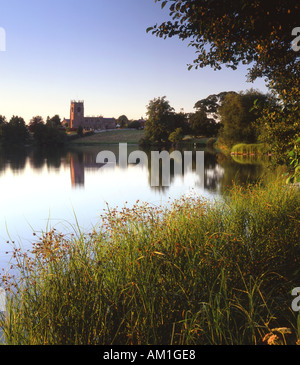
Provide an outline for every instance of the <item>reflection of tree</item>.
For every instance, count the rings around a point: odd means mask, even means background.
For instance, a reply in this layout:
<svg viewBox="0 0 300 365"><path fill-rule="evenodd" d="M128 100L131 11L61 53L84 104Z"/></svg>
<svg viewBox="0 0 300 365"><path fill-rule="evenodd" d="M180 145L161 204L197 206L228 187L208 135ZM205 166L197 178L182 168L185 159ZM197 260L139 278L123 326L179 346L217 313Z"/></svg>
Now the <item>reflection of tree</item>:
<svg viewBox="0 0 300 365"><path fill-rule="evenodd" d="M40 169L44 167L45 166L50 169L52 168L57 169L61 168L61 163L62 159L66 156L66 152L65 149L61 148L45 148L41 147L39 148L35 148L31 150L29 154L30 164L34 169Z"/></svg>
<svg viewBox="0 0 300 365"><path fill-rule="evenodd" d="M14 171L22 171L28 159L33 170L39 170L45 167L58 169L65 163L70 166L72 186L84 186L85 178L84 179L85 170L90 170L99 171L100 165L96 163L96 158L99 152L99 146L91 147L71 149L67 150L63 149L14 149L0 149L0 173L10 168ZM257 181L262 176L265 166L257 161L235 161L230 157L225 156L212 150L206 150L204 161L204 189L214 192L223 193L232 186L233 181L244 184ZM192 162L187 171L191 173L195 176L195 187L200 187L201 175L197 176L198 171L196 164L196 150L193 150L193 146L188 146L176 149L181 153L182 158L176 162L170 159L170 186L172 186L177 178L183 179L185 174L184 151L192 151ZM151 186L151 174L153 174L151 160L151 149L139 149L146 153L148 162L146 166L148 170L148 183L151 188L159 192L165 193L169 190L169 186L163 186L162 175L162 164L160 160L158 182L158 186ZM120 166L119 146L110 146L102 150L110 150L116 156L117 166ZM127 155L127 162L129 154L138 150L136 146L128 146ZM175 164L181 164L180 169L175 168ZM175 150L171 149L166 151L170 154Z"/></svg>
<svg viewBox="0 0 300 365"><path fill-rule="evenodd" d="M264 165L257 161L248 161L251 162L242 164L234 161L229 155L229 157L211 150L205 150L204 167L204 189L214 192L224 193L228 188L232 187L233 183L244 184L256 182L263 176L264 169ZM148 159L149 183L152 189L165 192L170 188L162 185L162 180L161 163L160 167L159 186L151 186L151 151L147 150ZM182 174L179 176L174 167L175 163L171 158L170 164L171 186L176 178L184 175L184 158L182 158ZM197 174L196 165L196 151L192 151L192 170L193 174ZM179 149L183 156L184 151L189 149ZM167 152L171 153L172 149ZM196 186L198 185L196 181Z"/></svg>
<svg viewBox="0 0 300 365"><path fill-rule="evenodd" d="M151 182L151 178L153 171L152 172L151 155L151 149L147 149L143 151L146 152L148 159L148 183L149 185L152 189L161 193L165 193L169 190L169 186L163 186L162 177L162 161L159 161L158 178L157 176L158 185L156 186L152 186ZM171 158L170 165L170 183L172 184L174 181L175 176L174 172L175 168L174 167L174 162ZM156 149L160 152L164 151L162 150L164 149ZM169 154L170 153L174 150L168 150Z"/></svg>
<svg viewBox="0 0 300 365"><path fill-rule="evenodd" d="M14 172L19 172L23 170L24 170L26 163L26 150L24 147L20 147L14 146L15 147L6 146L1 148L2 164L3 171L4 171L8 168L9 168Z"/></svg>
<svg viewBox="0 0 300 365"><path fill-rule="evenodd" d="M223 194L227 190L233 186L233 183L240 184L245 184L254 183L258 181L263 176L264 168L264 164L256 160L254 164L253 161L248 161L251 163L245 163L245 159L242 163L237 162L230 156L227 157L221 154L218 154L218 164L224 168L224 174L221 183L221 191Z"/></svg>
<svg viewBox="0 0 300 365"><path fill-rule="evenodd" d="M220 177L220 172L218 168L217 159L216 153L208 151L206 151L205 154L205 162L204 164L205 168L204 175L205 173L204 180L204 185L205 189L212 191L216 191L218 188L221 176Z"/></svg>
<svg viewBox="0 0 300 365"><path fill-rule="evenodd" d="M63 149L41 149L37 148L27 149L23 147L13 147L5 146L0 149L0 171L4 172L9 168L15 172L22 172L26 165L27 159L30 165L34 170L38 170L42 169L46 164L48 168L53 168L57 169L60 168L63 157L65 157L66 153Z"/></svg>
<svg viewBox="0 0 300 365"><path fill-rule="evenodd" d="M204 166L204 189L215 191L217 187L220 179L220 174L217 163L217 158L214 152L205 151ZM181 173L178 173L177 169L175 169L175 163L173 159L170 160L170 184L172 185L175 179L179 177L183 178L185 173L184 158L184 151L192 151L192 163L190 167L190 171L194 174L198 173L196 166L197 162L196 154L196 150L192 150L187 147L178 149L182 156L181 163ZM159 186L151 186L151 174L153 173L151 170L151 152L149 149L147 152L148 160L149 180L149 184L152 189L165 192L170 188L167 186L163 186L162 181L162 164L160 161L159 180ZM196 186L201 186L200 181L201 183L202 176L198 176ZM171 154L175 150L171 149L167 151Z"/></svg>
<svg viewBox="0 0 300 365"><path fill-rule="evenodd" d="M38 149L34 149L31 154L30 157L30 166L35 170L40 170L45 166L46 160L44 154L40 153L40 150Z"/></svg>
<svg viewBox="0 0 300 365"><path fill-rule="evenodd" d="M64 151L59 149L55 149L54 151L50 153L48 152L46 155L47 166L48 168L52 168L59 169L61 166L61 162L64 155Z"/></svg>
<svg viewBox="0 0 300 365"><path fill-rule="evenodd" d="M6 161L5 157L2 152L0 148L0 173L1 175L3 171L4 172L6 168Z"/></svg>

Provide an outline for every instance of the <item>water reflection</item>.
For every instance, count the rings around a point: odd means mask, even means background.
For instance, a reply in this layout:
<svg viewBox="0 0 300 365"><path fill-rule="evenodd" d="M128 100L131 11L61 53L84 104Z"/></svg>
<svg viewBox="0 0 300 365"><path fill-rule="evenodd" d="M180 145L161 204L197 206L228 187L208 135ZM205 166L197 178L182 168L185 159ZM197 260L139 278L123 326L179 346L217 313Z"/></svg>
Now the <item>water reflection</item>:
<svg viewBox="0 0 300 365"><path fill-rule="evenodd" d="M71 232L78 224L83 231L88 231L99 224L101 213L109 207L132 207L138 201L156 205L166 204L187 194L193 193L200 194L207 199L214 199L226 194L227 189L235 182L244 183L258 180L264 171L264 164L258 161L235 161L230 157L226 157L216 151L206 150L204 161L204 187L198 187L199 180L195 168L195 157L189 172L183 175L171 163L170 168L171 185L167 187L162 186L161 179L157 187L151 187L151 164L150 151L145 151L148 157L148 166L143 167L128 165L127 169L120 167L119 158L119 146L98 146L69 149L54 149L50 150L30 149L0 149L0 186L2 193L0 197L0 267L7 267L9 258L5 253L11 249L5 242L10 241L20 242L23 248L30 248L32 243L32 232L48 231L51 226L62 232ZM116 155L117 164L109 170L96 163L96 157L101 150L110 150ZM137 150L137 146L128 146L128 154ZM194 158L196 152L192 146L181 150L192 151Z"/></svg>
<svg viewBox="0 0 300 365"><path fill-rule="evenodd" d="M119 163L119 145L113 146L101 146L84 147L68 149L43 150L39 149L5 149L0 150L0 183L1 181L1 176L9 170L16 174L22 173L28 163L31 169L36 172L42 171L45 167L50 171L58 171L62 168L70 170L70 180L73 188L84 188L85 184L85 176L87 172L93 172L101 175L105 170L103 166L96 163L96 158L99 152L105 150L112 151L116 157L116 169L122 168ZM227 157L213 150L205 150L204 169L204 189L216 193L222 194L235 183L246 183L256 181L261 177L265 169L265 161L257 159L253 157L248 158L238 157ZM148 183L151 188L162 192L168 191L169 187L163 186L161 179L161 173L158 186L151 186L151 150L145 150L148 157ZM178 179L183 181L184 177L184 165L180 174L174 167L174 161L171 160L170 167L171 185ZM179 149L183 156L184 151L192 151L193 157L193 162L189 173L195 175L196 173L196 160L195 156L196 152L192 146ZM138 150L137 146L127 146L127 159L131 152ZM201 177L194 176L196 187ZM168 151L170 154L173 150Z"/></svg>

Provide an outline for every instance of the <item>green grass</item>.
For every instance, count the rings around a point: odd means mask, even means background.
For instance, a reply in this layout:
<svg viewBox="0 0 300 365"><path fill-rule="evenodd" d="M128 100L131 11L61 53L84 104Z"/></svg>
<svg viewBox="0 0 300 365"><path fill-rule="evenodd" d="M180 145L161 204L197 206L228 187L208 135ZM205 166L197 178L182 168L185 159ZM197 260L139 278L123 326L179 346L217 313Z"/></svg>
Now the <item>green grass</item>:
<svg viewBox="0 0 300 365"><path fill-rule="evenodd" d="M263 144L251 144L239 143L241 144L234 145L232 148L231 152L235 154L248 155L261 155L265 153L265 145Z"/></svg>
<svg viewBox="0 0 300 365"><path fill-rule="evenodd" d="M7 290L7 314L1 317L0 326L3 332L3 343L10 344L151 344L157 345L262 344L264 339L278 337L278 342L295 344L300 335L297 331L297 314L291 311L291 290L300 285L299 265L300 261L299 239L300 189L284 187L282 181L273 182L268 186L235 187L225 201L209 202L198 196L186 197L172 203L170 207L154 207L148 204L137 203L133 208L108 209L103 216L99 226L89 233L84 233L75 228L74 236L50 230L38 239L31 254L15 250L14 254L19 277L17 281L7 276L2 276Z"/></svg>
<svg viewBox="0 0 300 365"><path fill-rule="evenodd" d="M84 144L88 145L99 144L115 144L119 143L138 144L140 139L144 136L144 130L116 130L114 131L109 131L95 134L91 136L84 137L79 139L76 139L70 142L71 145L78 144L82 145Z"/></svg>

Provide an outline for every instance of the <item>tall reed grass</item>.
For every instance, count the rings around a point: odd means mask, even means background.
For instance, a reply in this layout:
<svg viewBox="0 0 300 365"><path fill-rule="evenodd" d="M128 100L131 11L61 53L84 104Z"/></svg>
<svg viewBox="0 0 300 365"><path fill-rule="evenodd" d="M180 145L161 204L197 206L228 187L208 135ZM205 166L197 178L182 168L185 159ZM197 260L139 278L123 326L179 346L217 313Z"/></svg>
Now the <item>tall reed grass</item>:
<svg viewBox="0 0 300 365"><path fill-rule="evenodd" d="M225 201L209 202L199 196L185 197L172 203L170 207L154 207L148 204L137 203L133 208L109 209L103 214L100 227L89 233L76 232L72 235L65 235L52 229L36 240L30 252L14 251L14 269L19 271L17 279L3 275L2 280L7 292L7 312L1 316L0 327L3 332L2 342L6 344L89 344L222 345L251 345L267 343L276 336L279 343L297 343L300 335L297 328L297 314L291 310L291 290L300 285L300 254L299 233L300 193L298 188L285 188L281 181L273 183L266 188L259 185L244 187L235 186Z"/></svg>

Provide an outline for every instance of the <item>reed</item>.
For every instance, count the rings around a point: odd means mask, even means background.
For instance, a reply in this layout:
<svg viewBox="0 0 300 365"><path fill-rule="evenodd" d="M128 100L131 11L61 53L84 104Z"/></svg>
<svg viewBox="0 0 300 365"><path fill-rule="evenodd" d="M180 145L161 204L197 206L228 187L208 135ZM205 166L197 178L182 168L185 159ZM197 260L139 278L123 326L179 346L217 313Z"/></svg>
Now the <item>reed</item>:
<svg viewBox="0 0 300 365"><path fill-rule="evenodd" d="M97 344L190 345L261 344L275 328L283 328L279 342L295 344L299 338L299 321L297 331L297 314L291 310L291 290L300 285L299 270L300 259L299 240L300 189L283 187L281 180L264 187L260 184L244 187L234 186L230 194L223 200L212 202L195 195L177 200L167 207L154 207L148 204L138 203L131 208L109 209L103 214L100 227L86 234L77 230L73 235L61 233L52 228L36 240L30 252L14 251L14 268L18 273L16 278L3 275L2 279L7 295L7 312L1 316L0 324L3 334L2 342L6 344Z"/></svg>

